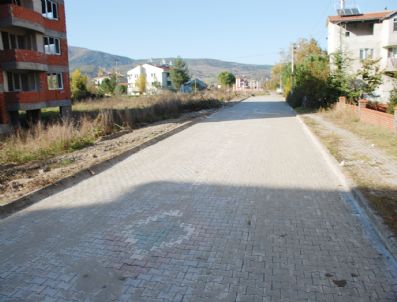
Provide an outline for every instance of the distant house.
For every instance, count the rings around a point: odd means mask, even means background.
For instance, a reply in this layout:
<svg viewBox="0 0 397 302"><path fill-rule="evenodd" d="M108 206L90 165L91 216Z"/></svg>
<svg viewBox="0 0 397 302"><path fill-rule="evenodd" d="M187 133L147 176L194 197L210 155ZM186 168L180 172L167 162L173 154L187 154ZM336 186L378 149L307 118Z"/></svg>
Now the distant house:
<svg viewBox="0 0 397 302"><path fill-rule="evenodd" d="M356 9L340 9L337 16L330 16L328 19L328 53L332 54L340 51L346 55L351 60L348 72L352 74L356 73L362 66L362 61L369 58L377 60L380 59L380 69L384 71L383 83L375 92L376 100L383 102L387 102L390 96L390 92L397 83L389 74L395 74L397 71L397 10L389 11L373 12L362 14Z"/></svg>
<svg viewBox="0 0 397 302"><path fill-rule="evenodd" d="M193 79L189 81L181 86L180 91L184 93L191 93L199 91L206 90L208 86L206 83L198 79Z"/></svg>
<svg viewBox="0 0 397 302"><path fill-rule="evenodd" d="M118 73L112 72L105 72L103 75L93 78L92 81L95 85L96 86L100 86L104 80L109 79L111 79L112 76L116 75L117 79L117 83L123 83L127 82L127 80L126 76L121 73L117 72Z"/></svg>
<svg viewBox="0 0 397 302"><path fill-rule="evenodd" d="M260 82L256 80L249 79L245 77L237 77L236 80L235 90L238 91L245 91L250 90L248 91L255 90L260 90L261 88Z"/></svg>
<svg viewBox="0 0 397 302"><path fill-rule="evenodd" d="M139 88L137 85L137 81L141 75L144 75L146 79L146 93L151 94L156 93L160 90L165 89L172 89L172 84L170 78L170 68L168 65L156 66L149 64L142 64L144 65L139 65L127 72L128 86L128 95L136 95L140 93Z"/></svg>
<svg viewBox="0 0 397 302"><path fill-rule="evenodd" d="M96 86L100 86L104 80L109 79L111 78L108 76L102 76L100 77L96 77L92 79L92 80L95 85Z"/></svg>

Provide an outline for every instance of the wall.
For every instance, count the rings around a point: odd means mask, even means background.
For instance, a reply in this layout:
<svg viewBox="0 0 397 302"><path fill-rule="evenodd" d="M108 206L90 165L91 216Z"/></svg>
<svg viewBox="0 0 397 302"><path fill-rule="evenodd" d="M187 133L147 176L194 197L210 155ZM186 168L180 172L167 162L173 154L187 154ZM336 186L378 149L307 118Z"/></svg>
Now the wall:
<svg viewBox="0 0 397 302"><path fill-rule="evenodd" d="M350 110L356 113L359 118L362 122L380 127L389 129L393 131L397 132L397 106L394 115L385 113L379 111L373 110L366 108L368 101L366 100L360 100L358 106L351 105L346 103L346 98L341 97L337 105L338 107Z"/></svg>
<svg viewBox="0 0 397 302"><path fill-rule="evenodd" d="M382 33L382 47L386 47L390 46L397 45L397 31L394 31L393 29L394 23L394 19L397 18L397 12L395 15L388 19L383 22L384 23L384 27Z"/></svg>
<svg viewBox="0 0 397 302"><path fill-rule="evenodd" d="M68 72L63 74L63 79L64 89L60 90L48 90L47 75L45 72L39 73L39 91L17 92L8 92L4 93L5 99L7 103L7 108L12 111L19 110L28 110L39 109L45 107L65 106L70 105L70 81Z"/></svg>

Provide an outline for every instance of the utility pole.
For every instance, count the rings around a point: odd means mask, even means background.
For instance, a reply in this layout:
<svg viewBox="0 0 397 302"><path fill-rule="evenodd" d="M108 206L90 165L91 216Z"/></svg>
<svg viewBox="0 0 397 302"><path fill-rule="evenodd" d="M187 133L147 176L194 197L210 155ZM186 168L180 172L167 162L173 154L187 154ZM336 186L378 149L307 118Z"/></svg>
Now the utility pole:
<svg viewBox="0 0 397 302"><path fill-rule="evenodd" d="M294 73L294 69L295 59L294 55L295 56L294 52L295 48L295 44L292 44L291 57L291 71L293 75Z"/></svg>
<svg viewBox="0 0 397 302"><path fill-rule="evenodd" d="M118 59L116 59L115 62L115 70L116 84L117 86L118 80Z"/></svg>
<svg viewBox="0 0 397 302"><path fill-rule="evenodd" d="M295 63L295 44L292 44L291 59L291 89L292 93L294 89L294 79Z"/></svg>

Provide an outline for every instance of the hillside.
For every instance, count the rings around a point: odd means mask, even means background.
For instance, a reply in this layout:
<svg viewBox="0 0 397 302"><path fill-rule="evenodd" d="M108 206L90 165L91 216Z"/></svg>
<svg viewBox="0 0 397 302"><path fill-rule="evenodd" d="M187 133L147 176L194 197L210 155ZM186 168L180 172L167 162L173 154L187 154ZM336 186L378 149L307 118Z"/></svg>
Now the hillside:
<svg viewBox="0 0 397 302"><path fill-rule="evenodd" d="M112 70L117 65L119 70L124 74L138 64L147 63L147 59L136 60L126 57L119 56L97 51L77 47L69 46L69 56L70 70L72 71L78 68L84 73L88 74L91 77L95 77L100 67L101 69ZM215 83L218 74L223 71L230 71L237 75L244 75L257 80L262 80L269 76L271 67L270 65L256 65L237 63L211 59L185 59L184 59L188 65L191 75L204 80L210 83ZM153 59L153 63L161 63L163 59L157 59ZM166 62L174 60L174 58L163 58Z"/></svg>

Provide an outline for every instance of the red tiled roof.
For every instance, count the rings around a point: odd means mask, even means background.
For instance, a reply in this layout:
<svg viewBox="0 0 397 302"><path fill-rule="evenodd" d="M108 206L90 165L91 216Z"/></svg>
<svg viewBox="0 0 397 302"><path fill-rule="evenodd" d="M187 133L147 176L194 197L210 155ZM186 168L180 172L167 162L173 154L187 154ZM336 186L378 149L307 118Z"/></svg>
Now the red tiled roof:
<svg viewBox="0 0 397 302"><path fill-rule="evenodd" d="M167 71L171 70L171 67L170 66L155 66L162 69L165 71Z"/></svg>
<svg viewBox="0 0 397 302"><path fill-rule="evenodd" d="M353 21L361 21L378 20L382 20L387 18L396 13L397 13L397 11L383 11L381 12L377 12L369 13L353 16L331 16L328 18L329 22L335 23L340 22Z"/></svg>

